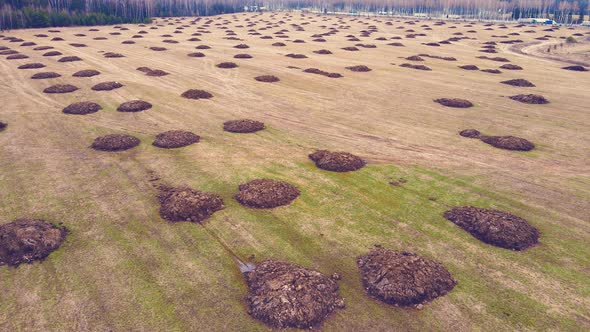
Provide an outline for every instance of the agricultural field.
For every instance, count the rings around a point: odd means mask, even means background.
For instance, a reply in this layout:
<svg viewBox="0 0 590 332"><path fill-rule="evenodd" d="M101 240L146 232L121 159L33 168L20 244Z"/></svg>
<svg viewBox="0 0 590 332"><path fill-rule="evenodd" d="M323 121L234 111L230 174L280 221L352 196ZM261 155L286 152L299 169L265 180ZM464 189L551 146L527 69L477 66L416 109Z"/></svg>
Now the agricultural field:
<svg viewBox="0 0 590 332"><path fill-rule="evenodd" d="M589 29L474 22L445 22L379 17L325 16L293 12L231 14L211 17L157 18L151 24L18 30L0 33L0 331L261 331L295 327L337 331L578 331L590 329L590 97L590 33ZM265 281L262 269L308 276L317 286L318 298L331 305L312 307L324 315L309 326L277 323L269 316L276 297L257 307L251 292L273 286L277 279ZM414 257L436 274L435 291L399 306L385 303L380 285L369 285L376 259L393 259ZM498 209L490 219L517 221L517 244L501 244L461 228L463 206L474 206L473 216ZM6 247L21 226L53 232L43 245L51 250L17 257Z"/></svg>

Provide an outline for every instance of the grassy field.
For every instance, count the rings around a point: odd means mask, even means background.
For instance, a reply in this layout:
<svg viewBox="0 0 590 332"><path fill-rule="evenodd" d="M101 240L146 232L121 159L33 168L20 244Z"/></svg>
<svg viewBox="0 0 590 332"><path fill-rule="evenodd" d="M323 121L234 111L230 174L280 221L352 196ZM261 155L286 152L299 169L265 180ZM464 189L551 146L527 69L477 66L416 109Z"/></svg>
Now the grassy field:
<svg viewBox="0 0 590 332"><path fill-rule="evenodd" d="M486 30L483 23L434 26L432 21L385 24L385 18L344 18L265 13L216 16L198 43L186 41L208 18L190 26L191 19L162 21L143 27L128 25L121 35L109 35L115 28L61 28L59 34L40 30L21 30L3 34L54 47L65 55L78 55L83 61L63 64L19 44L0 39L0 46L12 47L32 58L21 60L0 59L0 119L9 125L0 135L0 224L28 216L63 223L71 231L64 245L41 263L0 268L0 331L251 331L269 328L248 316L244 300L248 291L233 255L253 263L269 258L297 263L327 274L338 272L347 308L333 313L321 327L325 331L474 331L550 330L577 331L590 329L590 149L589 73L559 69L568 64L510 51L508 44L498 44L499 54L478 53L481 42L507 40L492 36L518 32L525 43L547 34L553 36L547 43L587 30L543 31L544 26ZM354 258L376 246L411 251L441 262L459 283L453 291L418 310L392 307L373 300L364 293ZM502 209L524 217L541 232L540 245L518 253L484 244L442 217L444 210L463 205ZM159 217L155 183L189 186L221 195L227 207L202 224L168 223ZM270 210L248 210L233 200L239 184L257 178L281 179L297 186L303 194L291 205ZM357 172L341 174L318 170L306 156L318 148L351 152L369 160L369 165ZM469 127L489 135L520 135L538 145L532 152L506 152L456 134ZM95 137L111 133L128 133L143 140L139 147L116 154L88 149ZM155 134L172 129L191 130L203 137L199 144L175 150L159 149L151 145ZM251 118L265 122L267 129L254 134L242 135L224 132L222 122L238 118ZM505 57L525 69L495 75L456 67L473 63L482 69L499 67L502 63L475 58L482 55ZM421 53L457 57L454 62L425 58L431 72L399 67L405 57ZM71 102L88 100L100 103L104 110L85 116L66 115L60 111ZM351 53L340 49L358 43L347 41L346 34L358 35L371 24L380 30L359 42L378 46ZM137 114L115 112L119 103L135 99L150 101L155 107ZM546 105L525 105L506 97L522 93L541 94L552 102ZM432 101L441 97L469 99L476 107L465 109L446 108ZM59 95L43 94L43 89L59 82L81 87L74 93ZM186 100L179 95L187 89L204 89L215 95L211 100ZM120 81L125 87L108 92L91 91L90 86L103 81ZM458 32L474 38L436 47L422 45L451 37ZM537 85L533 88L511 87L498 82L523 77ZM311 35L328 31L322 25L340 29L324 43L312 41ZM135 69L142 66L166 70L168 77L148 77ZM339 80L302 72L310 67L345 75ZM32 73L41 71L56 71L63 77L47 80L30 80ZM81 69L98 69L102 74L88 79L70 76ZM374 38L400 36L405 47L392 47ZM242 41L227 40L219 24L225 21ZM272 84L256 82L253 77L265 74L277 75L282 81ZM204 58L186 57L198 45L210 45ZM42 61L48 68L18 71L18 65ZM150 32L130 46L120 44L142 29ZM373 71L357 74L344 67L367 64ZM214 64L234 60L240 67L220 70ZM405 38L407 28L426 33L427 37ZM267 40L248 34L248 28L276 38ZM105 59L102 52L121 52L125 58ZM288 53L307 54L307 60L284 57ZM289 38L279 39L273 33L286 28ZM305 22L304 31L296 31L289 24ZM232 59L238 53L250 53L253 59ZM330 49L333 55L317 55L312 50ZM187 25L182 34L172 34L176 26ZM402 186L390 186L389 181L408 180ZM247 43L250 49L233 49L233 45ZM164 46L168 51L153 52L151 46ZM72 42L88 44L84 49L70 46ZM161 43L163 39L178 39L178 44ZM261 30L269 22L286 22ZM57 35L66 41L49 41ZM270 46L285 41L286 47ZM50 38L34 37L43 32Z"/></svg>

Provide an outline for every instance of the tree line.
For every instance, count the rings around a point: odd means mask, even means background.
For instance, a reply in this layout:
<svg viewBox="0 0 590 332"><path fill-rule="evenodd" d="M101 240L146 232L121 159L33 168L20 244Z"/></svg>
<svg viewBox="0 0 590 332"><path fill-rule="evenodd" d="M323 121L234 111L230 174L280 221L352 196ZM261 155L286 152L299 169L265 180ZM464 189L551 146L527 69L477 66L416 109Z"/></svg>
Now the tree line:
<svg viewBox="0 0 590 332"><path fill-rule="evenodd" d="M0 30L24 28L40 28L49 27L105 25L127 23L144 23L149 22L151 17L172 16L204 16L243 11L244 5L248 3L246 0L102 0L0 0Z"/></svg>

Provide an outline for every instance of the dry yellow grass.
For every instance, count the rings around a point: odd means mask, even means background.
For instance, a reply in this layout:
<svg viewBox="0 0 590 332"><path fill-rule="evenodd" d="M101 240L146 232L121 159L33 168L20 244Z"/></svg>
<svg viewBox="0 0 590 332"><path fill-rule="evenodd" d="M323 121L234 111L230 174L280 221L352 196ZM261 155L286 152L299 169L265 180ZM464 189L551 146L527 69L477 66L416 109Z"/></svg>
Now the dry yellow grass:
<svg viewBox="0 0 590 332"><path fill-rule="evenodd" d="M512 52L506 44L498 44L499 54L478 53L481 42L521 38L525 43L549 33L559 39L577 32L563 28L551 33L530 27L486 30L483 24L451 23L435 27L431 21L385 24L388 18L344 18L278 13L215 16L198 43L186 41L207 18L173 35L175 26L164 23L155 30L130 25L119 36L108 35L116 29L62 28L48 38L33 37L47 30L21 30L3 34L54 47L65 55L79 56L84 61L61 63L27 47L1 40L0 44L30 55L30 60L0 60L0 120L9 124L0 135L0 223L23 217L38 217L62 222L72 231L63 247L42 263L0 269L0 330L120 331L263 330L267 328L247 315L243 300L247 290L229 249L241 258L289 260L328 273L339 271L347 308L334 314L321 326L326 330L576 330L590 328L590 261L588 212L590 208L590 112L588 105L590 73L561 70L565 63ZM418 311L396 308L378 303L364 295L353 259L377 243L389 248L411 250L442 262L459 282L455 290ZM513 252L484 245L440 217L446 207L465 204L502 208L526 218L541 231L541 245L523 252ZM216 213L203 227L184 223L171 225L160 219L151 178L163 183L184 184L222 195L227 209ZM290 206L268 211L249 211L232 200L239 184L258 177L272 177L298 185L303 195ZM348 151L369 160L370 165L353 174L334 174L317 170L306 155L318 148ZM523 136L538 146L528 153L504 151L458 135L460 129L475 128L487 134ZM96 136L123 132L142 138L140 147L120 153L97 152L88 148ZM150 145L157 133L175 129L194 131L203 141L178 150L162 150ZM223 121L246 117L265 122L267 130L243 136L222 131ZM482 69L498 68L502 63L475 58L482 55L505 57L525 69L496 75L457 68L471 63ZM456 57L455 62L424 58L430 72L399 67L407 57L421 53ZM85 116L64 115L60 110L75 101L96 101L104 109ZM152 103L154 108L138 113L116 113L118 104L137 98ZM546 105L525 105L506 97L522 93L542 94L552 102ZM467 109L446 108L432 101L443 97L468 99L476 105ZM72 84L82 89L64 95L44 94L42 89L57 83ZM179 97L187 89L205 89L215 96L208 100L190 100ZM436 47L422 45L451 37L458 32L474 38ZM120 81L124 88L97 93L89 88L105 81ZM377 37L405 36L407 28L428 34L422 38L380 41ZM510 87L499 82L520 77L535 83L535 88ZM357 36L371 24L380 30L359 42L346 41L349 33ZM217 24L227 19L241 41L227 39ZM276 38L263 40L247 32L281 20L286 23L259 32ZM323 42L313 42L311 35L326 32L322 24L340 31ZM47 80L30 80L31 74L42 71L56 71L63 77ZM345 75L336 79L302 72L307 67ZM150 77L135 69L141 66L167 71L168 76ZM102 75L75 79L73 72L96 68ZM46 69L17 70L18 64L44 62ZM258 83L253 77L269 74L281 78L277 83ZM378 45L355 52L340 50L358 43ZM141 30L150 32L130 45L120 44ZM345 66L367 65L371 72L350 72ZM239 68L221 70L216 63L236 62ZM402 177L409 182L396 188L387 183ZM124 58L105 58L101 52L122 53ZM306 22L305 31L296 31L289 24ZM187 57L188 52L205 52L204 58ZM272 33L288 28L286 40ZM253 59L233 59L239 53L249 53ZM288 58L289 53L306 54L306 59ZM154 45L169 48L159 53L148 49ZM319 49L331 49L332 55L314 54ZM83 49L68 45L74 42L88 44ZM406 47L386 46L391 42L402 42ZM518 31L521 36L494 37ZM178 44L162 43L166 39L177 39ZM270 46L281 40L287 47ZM56 35L66 41L49 42ZM212 49L195 50L202 43ZM243 43L250 49L232 48ZM176 25L190 23L189 17Z"/></svg>

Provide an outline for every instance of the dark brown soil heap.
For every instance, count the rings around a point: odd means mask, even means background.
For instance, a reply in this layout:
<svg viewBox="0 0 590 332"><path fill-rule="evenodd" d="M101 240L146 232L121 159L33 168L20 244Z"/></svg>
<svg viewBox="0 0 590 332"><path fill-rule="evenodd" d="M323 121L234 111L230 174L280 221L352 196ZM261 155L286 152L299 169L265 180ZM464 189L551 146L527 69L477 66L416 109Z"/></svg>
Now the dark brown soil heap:
<svg viewBox="0 0 590 332"><path fill-rule="evenodd" d="M205 57L205 54L201 52L193 52L195 53L191 53L187 54L187 56L192 57Z"/></svg>
<svg viewBox="0 0 590 332"><path fill-rule="evenodd" d="M40 63L28 63L30 64L25 64L18 67L18 69L37 69L46 67L44 64Z"/></svg>
<svg viewBox="0 0 590 332"><path fill-rule="evenodd" d="M509 70L522 70L524 69L520 66L512 64L505 64L501 66L498 68Z"/></svg>
<svg viewBox="0 0 590 332"><path fill-rule="evenodd" d="M522 87L535 87L535 85L527 80L525 79L511 79L513 80L508 80L500 82L500 83L509 85L513 86Z"/></svg>
<svg viewBox="0 0 590 332"><path fill-rule="evenodd" d="M87 45L86 44L76 43L71 43L68 45L79 48L82 47L87 47Z"/></svg>
<svg viewBox="0 0 590 332"><path fill-rule="evenodd" d="M147 77L148 76L156 77L160 77L164 76L169 75L169 73L162 70L156 69L152 70L151 70L145 73Z"/></svg>
<svg viewBox="0 0 590 332"><path fill-rule="evenodd" d="M255 80L261 82L270 82L268 83L277 82L281 80L277 77L272 75L261 75L263 76L259 76L255 77Z"/></svg>
<svg viewBox="0 0 590 332"><path fill-rule="evenodd" d="M419 70L427 71L431 71L431 68L428 67L424 65L416 65L408 63L403 63L405 64L401 64L400 67L409 68Z"/></svg>
<svg viewBox="0 0 590 332"><path fill-rule="evenodd" d="M483 72L495 74L501 74L502 72L500 70L496 69L482 69L484 70L480 70Z"/></svg>
<svg viewBox="0 0 590 332"><path fill-rule="evenodd" d="M178 130L172 130L161 133L157 135L155 141L151 144L157 147L170 149L171 148L178 148L190 145L199 142L200 136L188 131Z"/></svg>
<svg viewBox="0 0 590 332"><path fill-rule="evenodd" d="M239 59L249 59L254 58L249 54L236 54L234 57L234 58Z"/></svg>
<svg viewBox="0 0 590 332"><path fill-rule="evenodd" d="M58 56L63 55L61 52L57 51L49 51L51 52L47 52L43 54L43 56L48 57L54 56Z"/></svg>
<svg viewBox="0 0 590 332"><path fill-rule="evenodd" d="M238 120L234 120L228 121L223 124L225 131L236 133L251 133L259 131L265 129L265 126L263 122L247 119L242 119Z"/></svg>
<svg viewBox="0 0 590 332"><path fill-rule="evenodd" d="M308 68L304 70L305 71L303 72L316 74L332 78L338 78L343 77L341 74L337 73L332 73L328 72L315 68Z"/></svg>
<svg viewBox="0 0 590 332"><path fill-rule="evenodd" d="M332 52L326 49L320 49L322 50L313 51L313 53L324 55L333 54Z"/></svg>
<svg viewBox="0 0 590 332"><path fill-rule="evenodd" d="M7 57L5 58L8 60L13 60L26 59L30 57L24 54L13 54L15 55L10 55Z"/></svg>
<svg viewBox="0 0 590 332"><path fill-rule="evenodd" d="M465 129L459 133L460 136L470 138L480 138L481 134L478 130L474 129Z"/></svg>
<svg viewBox="0 0 590 332"><path fill-rule="evenodd" d="M248 45L244 44L238 44L240 45L235 45L234 48L241 49L248 49L249 47Z"/></svg>
<svg viewBox="0 0 590 332"><path fill-rule="evenodd" d="M524 103L531 104L548 104L549 102L546 98L540 95L530 94L524 95L526 94L520 94L522 95L509 96L510 99Z"/></svg>
<svg viewBox="0 0 590 332"><path fill-rule="evenodd" d="M272 46L279 47L286 46L286 44L281 42L275 42L277 43L273 43Z"/></svg>
<svg viewBox="0 0 590 332"><path fill-rule="evenodd" d="M582 66L577 65L573 65L573 66L562 67L562 69L574 71L580 71L584 72L585 71L589 71L588 69Z"/></svg>
<svg viewBox="0 0 590 332"><path fill-rule="evenodd" d="M139 112L150 109L152 106L152 104L148 102L140 100L133 100L131 101L125 102L120 105L117 109L118 112Z"/></svg>
<svg viewBox="0 0 590 332"><path fill-rule="evenodd" d="M239 185L239 192L235 197L238 202L243 205L250 208L272 208L289 204L301 194L298 188L286 182L267 179L257 179L244 184Z"/></svg>
<svg viewBox="0 0 590 332"><path fill-rule="evenodd" d="M35 48L32 50L39 51L51 49L55 48L51 46L40 46Z"/></svg>
<svg viewBox="0 0 590 332"><path fill-rule="evenodd" d="M99 104L92 102L78 102L71 104L63 109L63 113L67 114L84 115L97 112L98 111L102 109L102 108Z"/></svg>
<svg viewBox="0 0 590 332"><path fill-rule="evenodd" d="M406 60L411 61L423 61L425 60L421 57L417 55L413 55L415 56L410 56L405 58Z"/></svg>
<svg viewBox="0 0 590 332"><path fill-rule="evenodd" d="M286 56L291 58L298 59L302 59L307 58L307 56L303 54L297 54L289 53L291 54L287 54Z"/></svg>
<svg viewBox="0 0 590 332"><path fill-rule="evenodd" d="M218 64L215 66L219 68L228 69L237 68L239 66L235 63L231 62L223 62Z"/></svg>
<svg viewBox="0 0 590 332"><path fill-rule="evenodd" d="M511 136L481 136L480 139L484 142L498 148L509 150L522 151L529 151L535 148L535 145L531 142L525 139L517 137Z"/></svg>
<svg viewBox="0 0 590 332"><path fill-rule="evenodd" d="M14 221L6 224L0 225L0 265L18 266L20 264L43 260L52 252L58 249L65 239L68 232L65 227L59 227L42 220L28 219L18 219Z"/></svg>
<svg viewBox="0 0 590 332"><path fill-rule="evenodd" d="M487 209L483 209L470 206L454 208L445 212L443 216L474 236L482 242L506 249L519 250L524 250L538 243L539 233L537 229L532 226L524 219L503 211Z"/></svg>
<svg viewBox="0 0 590 332"><path fill-rule="evenodd" d="M106 58L120 58L125 57L125 56L119 53L109 52L105 53L102 55Z"/></svg>
<svg viewBox="0 0 590 332"><path fill-rule="evenodd" d="M0 122L0 132L4 130L5 130L8 125L8 124L1 121Z"/></svg>
<svg viewBox="0 0 590 332"><path fill-rule="evenodd" d="M342 50L349 51L358 51L360 50L356 47L345 47L343 48L342 49Z"/></svg>
<svg viewBox="0 0 590 332"><path fill-rule="evenodd" d="M77 72L72 75L74 77L92 77L100 74L100 72L96 70L82 70Z"/></svg>
<svg viewBox="0 0 590 332"><path fill-rule="evenodd" d="M168 49L164 47L163 47L150 47L150 50L155 51L164 51Z"/></svg>
<svg viewBox="0 0 590 332"><path fill-rule="evenodd" d="M182 97L189 99L208 99L213 97L213 95L207 91L195 89L190 89L181 94Z"/></svg>
<svg viewBox="0 0 590 332"><path fill-rule="evenodd" d="M123 84L122 84L118 82L110 81L112 82L104 82L94 85L91 89L95 91L108 91L123 87Z"/></svg>
<svg viewBox="0 0 590 332"><path fill-rule="evenodd" d="M6 50L0 51L0 55L13 55L18 54L18 51L14 50L11 50L10 49Z"/></svg>
<svg viewBox="0 0 590 332"><path fill-rule="evenodd" d="M275 328L291 328L309 329L322 323L333 310L345 307L344 301L339 295L339 288L335 281L319 272L307 269L294 264L271 260L266 260L256 266L254 270L245 273L245 277L249 290L249 295L245 298L248 306L248 313L255 318Z"/></svg>
<svg viewBox="0 0 590 332"><path fill-rule="evenodd" d="M319 150L307 156L315 163L317 167L325 170L339 172L345 172L354 171L360 169L366 165L365 161L359 157L349 153L345 152L333 152L325 150Z"/></svg>
<svg viewBox="0 0 590 332"><path fill-rule="evenodd" d="M53 72L40 72L42 73L37 73L32 76L31 75L31 79L47 79L61 77L61 75L57 73Z"/></svg>
<svg viewBox="0 0 590 332"><path fill-rule="evenodd" d="M466 65L462 66L459 66L459 68L466 70L479 70L479 68L477 66L473 65Z"/></svg>
<svg viewBox="0 0 590 332"><path fill-rule="evenodd" d="M166 220L175 222L184 221L188 221L200 223L212 216L215 212L223 209L224 205L222 199L216 194L198 191L187 187L180 187L176 188L166 187L161 187L158 196L160 203L160 216Z"/></svg>
<svg viewBox="0 0 590 332"><path fill-rule="evenodd" d="M95 139L91 146L92 149L103 151L121 151L130 149L135 147L140 144L140 140L134 136L123 134L109 134L111 135L102 136Z"/></svg>
<svg viewBox="0 0 590 332"><path fill-rule="evenodd" d="M135 44L135 42L131 40L128 40L121 42L121 44Z"/></svg>
<svg viewBox="0 0 590 332"><path fill-rule="evenodd" d="M450 292L455 287L456 282L444 266L437 262L409 252L384 249L375 249L366 254L357 258L357 264L360 270L363 285L369 295L386 303L398 306L408 306L417 305L431 301Z"/></svg>
<svg viewBox="0 0 590 332"><path fill-rule="evenodd" d="M373 70L368 67L364 65L356 65L358 66L353 66L345 67L345 68L354 72L368 72Z"/></svg>
<svg viewBox="0 0 590 332"><path fill-rule="evenodd" d="M402 43L398 42L392 42L394 43L389 43L386 45L391 46L400 47L404 47L404 45Z"/></svg>
<svg viewBox="0 0 590 332"><path fill-rule="evenodd" d="M81 61L82 59L76 56L68 56L61 58L57 61L60 62L70 62Z"/></svg>
<svg viewBox="0 0 590 332"><path fill-rule="evenodd" d="M489 60L493 61L502 62L509 62L511 61L507 59L502 57L494 57L480 56L476 58Z"/></svg>
<svg viewBox="0 0 590 332"><path fill-rule="evenodd" d="M468 108L473 106L473 105L470 101L462 99L454 98L451 99L447 98L441 98L439 99L435 99L434 101L444 106L458 108Z"/></svg>
<svg viewBox="0 0 590 332"><path fill-rule="evenodd" d="M198 45L200 46L196 46L195 49L209 49L212 47L205 45Z"/></svg>
<svg viewBox="0 0 590 332"><path fill-rule="evenodd" d="M64 93L68 93L73 92L79 89L78 87L68 84L57 84L52 86L51 86L43 90L44 93L59 94Z"/></svg>

